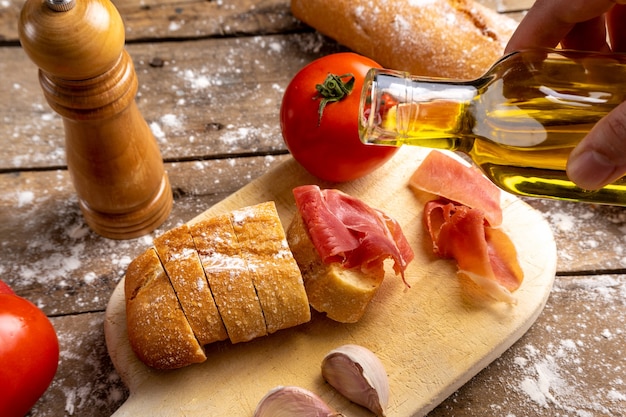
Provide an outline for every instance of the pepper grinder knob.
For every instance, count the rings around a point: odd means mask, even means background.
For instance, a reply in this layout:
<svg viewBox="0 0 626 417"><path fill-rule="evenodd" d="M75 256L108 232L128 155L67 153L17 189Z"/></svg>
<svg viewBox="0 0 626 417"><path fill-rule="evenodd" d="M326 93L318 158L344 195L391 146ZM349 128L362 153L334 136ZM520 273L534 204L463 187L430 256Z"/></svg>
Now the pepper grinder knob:
<svg viewBox="0 0 626 417"><path fill-rule="evenodd" d="M125 39L123 22L117 10L109 0L27 0L22 9L18 27L21 45L28 56L39 68L39 81L46 99L53 110L63 117L67 166L79 199L79 205L87 223L96 233L109 238L124 239L139 237L157 228L169 216L173 200L172 193L157 143L145 120L138 110L135 99L139 84L131 59L124 47Z"/></svg>
<svg viewBox="0 0 626 417"><path fill-rule="evenodd" d="M47 0L47 4L50 9L54 11L60 12L67 11L74 7L76 3L76 0Z"/></svg>

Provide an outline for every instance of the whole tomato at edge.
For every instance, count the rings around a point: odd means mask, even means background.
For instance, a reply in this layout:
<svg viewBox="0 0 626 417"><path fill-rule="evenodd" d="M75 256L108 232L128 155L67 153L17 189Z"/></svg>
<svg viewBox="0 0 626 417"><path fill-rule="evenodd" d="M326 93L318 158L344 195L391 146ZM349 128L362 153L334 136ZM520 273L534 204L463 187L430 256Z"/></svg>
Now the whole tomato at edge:
<svg viewBox="0 0 626 417"><path fill-rule="evenodd" d="M347 52L331 54L318 59L303 67L290 82L284 94L280 112L281 129L286 146L294 158L310 173L323 180L335 182L344 182L364 176L381 166L397 152L397 147L363 144L359 139L358 124L360 97L364 79L369 69L382 67L373 60L354 53ZM351 91L336 101L327 100L320 113L320 103L323 97L317 86L324 86L330 79L331 89L336 88L336 82L353 83Z"/></svg>
<svg viewBox="0 0 626 417"><path fill-rule="evenodd" d="M4 288L0 288L0 324L0 415L4 417L22 417L27 413L47 389L56 373L59 357L59 348L58 339L54 328L45 314L37 307L28 300L10 293Z"/></svg>

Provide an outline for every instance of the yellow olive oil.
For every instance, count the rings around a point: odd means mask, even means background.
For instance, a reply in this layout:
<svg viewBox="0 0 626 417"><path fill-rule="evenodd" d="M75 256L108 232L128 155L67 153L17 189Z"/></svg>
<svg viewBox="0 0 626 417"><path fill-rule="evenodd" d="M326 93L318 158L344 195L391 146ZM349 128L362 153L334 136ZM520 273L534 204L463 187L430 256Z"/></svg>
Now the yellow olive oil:
<svg viewBox="0 0 626 417"><path fill-rule="evenodd" d="M534 50L513 53L499 61L480 79L469 81L456 81L415 77L404 73L385 70L371 70L365 83L360 110L360 133L364 142L397 145L406 144L459 151L467 154L495 184L507 191L520 195L619 205L626 205L626 182L624 178L597 191L585 191L568 180L565 170L567 159L572 149L602 117L626 99L626 54L596 54L558 50Z"/></svg>

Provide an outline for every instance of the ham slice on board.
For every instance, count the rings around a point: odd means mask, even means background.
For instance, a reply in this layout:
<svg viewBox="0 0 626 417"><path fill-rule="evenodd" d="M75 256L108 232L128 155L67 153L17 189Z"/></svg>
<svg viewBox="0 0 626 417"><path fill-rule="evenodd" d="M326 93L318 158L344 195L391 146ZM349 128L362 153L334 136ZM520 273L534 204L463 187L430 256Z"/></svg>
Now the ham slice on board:
<svg viewBox="0 0 626 417"><path fill-rule="evenodd" d="M502 211L500 207L500 190L478 171L466 166L457 160L438 151L431 151L412 176L409 183L412 188L436 194L438 197L427 203L424 208L424 222L433 243L433 250L439 257L456 259L459 269L458 273L468 277L477 284L488 294L497 300L516 303L512 293L519 288L523 279L523 273L519 265L516 249L508 235L497 227L502 223Z"/></svg>
<svg viewBox="0 0 626 417"><path fill-rule="evenodd" d="M469 207L482 210L491 226L495 227L502 224L501 191L476 168L466 166L458 160L451 157L440 151L431 151L415 171L409 181L411 187L439 196L443 197Z"/></svg>
<svg viewBox="0 0 626 417"><path fill-rule="evenodd" d="M523 279L523 273L517 260L517 252L509 236L500 229L489 226L482 211L442 199L438 199L426 203L424 213L426 226L433 242L434 252L439 256L445 258L454 258L457 262L459 269L458 273L466 276L476 283L491 296L498 300L515 303L511 293L518 289Z"/></svg>

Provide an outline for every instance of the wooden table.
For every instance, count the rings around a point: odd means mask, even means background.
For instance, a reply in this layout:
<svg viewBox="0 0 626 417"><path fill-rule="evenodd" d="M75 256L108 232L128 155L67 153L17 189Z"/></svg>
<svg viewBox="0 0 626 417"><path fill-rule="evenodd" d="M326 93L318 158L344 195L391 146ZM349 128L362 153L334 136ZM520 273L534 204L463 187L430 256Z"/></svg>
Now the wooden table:
<svg viewBox="0 0 626 417"><path fill-rule="evenodd" d="M341 50L340 46L297 21L289 12L288 0L187 0L182 2L147 0L114 1L126 22L127 48L134 60L140 83L138 104L158 140L175 195L174 209L167 222L151 235L128 241L107 240L91 232L84 223L65 167L62 120L46 105L37 78L37 70L18 45L16 24L23 0L8 0L0 4L0 189L0 276L21 295L33 301L50 317L59 335L61 352L59 370L50 388L32 410L30 416L110 416L129 395L111 364L104 342L103 315L110 296L130 261L150 245L153 237L192 218L289 157L279 133L278 111L285 86L301 66L322 55ZM626 415L626 383L624 379L626 352L626 248L624 242L626 215L625 209L542 200L526 201L542 213L552 226L558 248L557 281L544 311L531 330L508 351L428 415L435 416L524 416L530 415L605 416ZM518 19L533 1L487 0L483 2ZM407 346L407 354L420 354Z"/></svg>

